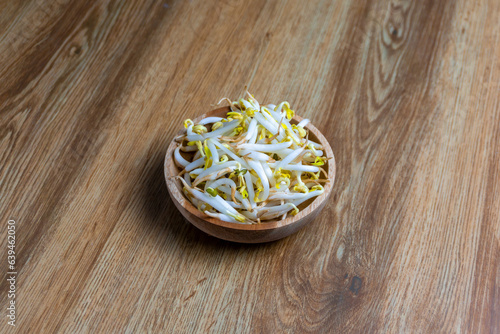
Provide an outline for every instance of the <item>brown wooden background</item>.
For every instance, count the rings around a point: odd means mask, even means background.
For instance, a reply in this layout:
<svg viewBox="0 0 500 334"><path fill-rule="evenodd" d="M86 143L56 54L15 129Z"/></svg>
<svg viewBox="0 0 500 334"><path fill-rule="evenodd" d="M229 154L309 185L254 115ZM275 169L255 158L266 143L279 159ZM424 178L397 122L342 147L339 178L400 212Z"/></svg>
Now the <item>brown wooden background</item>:
<svg viewBox="0 0 500 334"><path fill-rule="evenodd" d="M1 236L0 331L25 333L132 332L205 333L365 333L369 332L468 333L500 333L500 0L419 1L248 1L236 0L214 1L32 1L0 1L0 224ZM261 102L289 101L299 115L310 118L329 140L337 159L337 179L330 202L318 220L289 238L265 245L239 245L211 238L185 222L168 197L162 171L164 152L183 119L208 111L221 97L240 98L246 84ZM17 223L17 328L7 326L7 221L12 217Z"/></svg>

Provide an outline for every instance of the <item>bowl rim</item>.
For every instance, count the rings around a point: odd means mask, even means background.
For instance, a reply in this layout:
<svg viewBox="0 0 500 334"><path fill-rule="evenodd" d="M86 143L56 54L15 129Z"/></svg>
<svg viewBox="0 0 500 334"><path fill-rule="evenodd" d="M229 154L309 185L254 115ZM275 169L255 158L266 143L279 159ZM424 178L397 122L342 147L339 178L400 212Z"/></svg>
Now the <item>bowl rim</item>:
<svg viewBox="0 0 500 334"><path fill-rule="evenodd" d="M186 199L183 193L181 193L174 182L181 182L172 178L176 175L169 175L173 164L175 168L179 168L175 164L172 155L177 145L175 137L183 134L185 130L178 131L174 136L169 145L165 156L164 165L164 173L165 179L172 201L178 201L181 206L198 218L221 227L234 230L263 231L268 230L272 230L292 224L306 217L314 211L314 208L319 207L323 202L327 200L333 188L336 174L336 164L334 155L330 145L321 132L310 122L305 127L317 137L328 160L328 182L325 183L323 193L315 198L309 205L294 216L289 216L283 220L275 220L265 221L259 224L243 224L223 221L215 218L209 217L197 209L190 201ZM195 124L204 118L208 117L207 115L225 111L227 112L231 110L229 106L213 109L192 120ZM294 115L293 119L298 122L304 120L300 116Z"/></svg>

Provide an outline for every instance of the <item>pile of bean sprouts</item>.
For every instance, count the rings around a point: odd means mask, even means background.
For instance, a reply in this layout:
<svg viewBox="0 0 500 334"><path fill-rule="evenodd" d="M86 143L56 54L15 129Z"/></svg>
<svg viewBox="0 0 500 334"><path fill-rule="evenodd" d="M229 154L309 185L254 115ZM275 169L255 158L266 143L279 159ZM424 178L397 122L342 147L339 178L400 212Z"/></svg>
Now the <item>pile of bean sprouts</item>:
<svg viewBox="0 0 500 334"><path fill-rule="evenodd" d="M226 98L220 100L229 102L231 111L224 117L207 117L195 124L189 118L183 122L187 132L176 138L178 146L174 151L174 161L181 170L178 176L183 185L183 192L193 205L208 216L228 222L252 224L268 220L285 219L287 214L296 215L300 204L323 193L323 186L327 180L327 172L321 167L327 162L321 145L310 140L305 126L310 122L307 118L296 124L290 124L294 113L288 102L263 106L247 91L246 97L233 102ZM193 156L188 160L187 155ZM186 152L191 154L180 154Z"/></svg>

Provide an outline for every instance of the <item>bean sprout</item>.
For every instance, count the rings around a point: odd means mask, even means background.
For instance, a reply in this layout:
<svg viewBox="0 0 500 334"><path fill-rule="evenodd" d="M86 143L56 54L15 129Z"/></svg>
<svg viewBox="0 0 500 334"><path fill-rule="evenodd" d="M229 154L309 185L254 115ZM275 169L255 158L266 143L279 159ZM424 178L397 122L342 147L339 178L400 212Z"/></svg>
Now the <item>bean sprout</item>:
<svg viewBox="0 0 500 334"><path fill-rule="evenodd" d="M288 102L263 106L247 91L247 97L234 102L224 97L221 101L229 102L231 111L224 117L207 117L195 124L190 119L185 120L186 133L175 140L180 144L174 151L174 160L181 171L178 178L182 182L184 194L197 208L208 216L228 222L250 224L273 219L285 219L288 214L295 215L300 211L298 206L310 199L320 195L324 192L323 186L327 180L327 173L322 167L327 161L321 145L310 140L306 127L310 120L304 119L298 124L291 122L294 113Z"/></svg>

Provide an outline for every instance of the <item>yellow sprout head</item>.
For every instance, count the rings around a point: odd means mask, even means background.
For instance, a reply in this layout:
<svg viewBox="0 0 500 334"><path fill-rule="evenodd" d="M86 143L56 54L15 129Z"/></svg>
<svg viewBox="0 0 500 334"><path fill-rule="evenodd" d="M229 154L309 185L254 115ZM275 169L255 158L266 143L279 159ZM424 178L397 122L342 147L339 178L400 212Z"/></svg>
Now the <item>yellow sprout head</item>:
<svg viewBox="0 0 500 334"><path fill-rule="evenodd" d="M193 132L199 134L207 133L208 131L206 127L202 125L198 124L198 125L193 126Z"/></svg>
<svg viewBox="0 0 500 334"><path fill-rule="evenodd" d="M185 128L189 128L187 127L194 125L193 121L190 119L186 119L183 123Z"/></svg>

